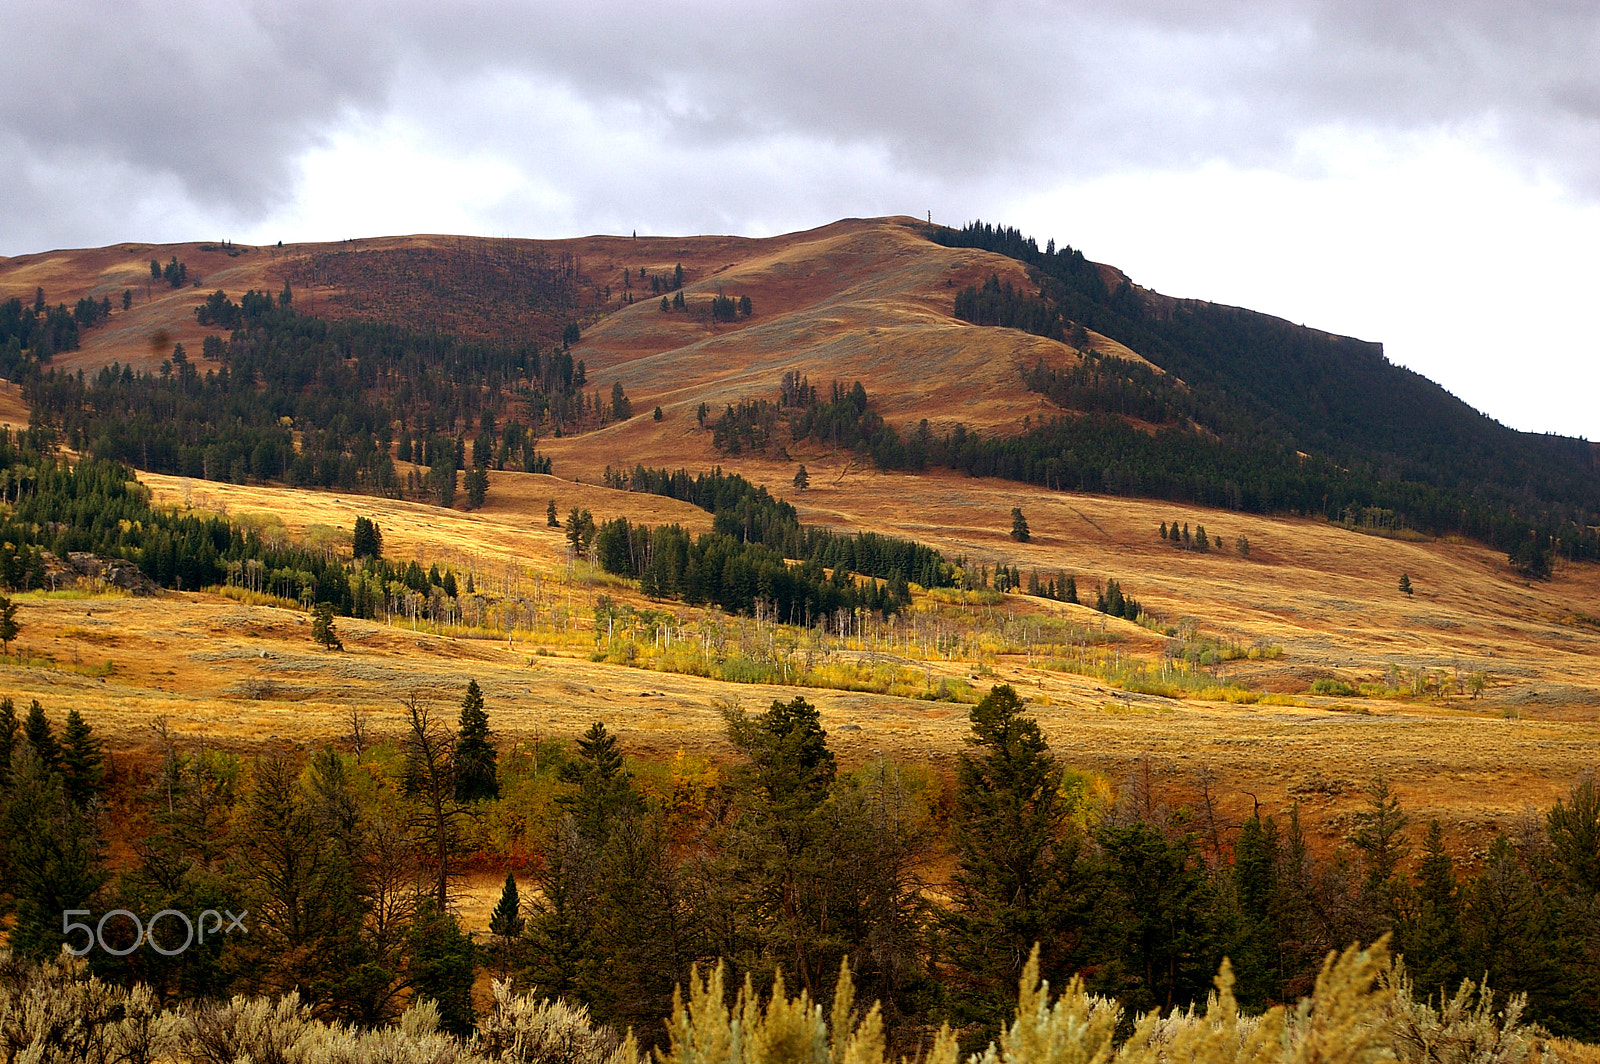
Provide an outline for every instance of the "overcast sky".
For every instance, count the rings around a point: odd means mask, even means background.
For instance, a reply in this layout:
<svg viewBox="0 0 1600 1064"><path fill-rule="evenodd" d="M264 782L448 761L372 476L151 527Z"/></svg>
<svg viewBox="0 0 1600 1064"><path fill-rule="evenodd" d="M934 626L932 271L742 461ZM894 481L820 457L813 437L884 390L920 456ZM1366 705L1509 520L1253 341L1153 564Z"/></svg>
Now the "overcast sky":
<svg viewBox="0 0 1600 1064"><path fill-rule="evenodd" d="M1390 358L1429 376L1514 428L1600 437L1600 343L1593 325L1600 280L1600 3L1461 0L975 2L639 5L398 2L6 2L0 88L0 255L119 242L230 238L255 244L430 231L551 238L599 232L778 234L850 216L912 214L955 225L979 217L1075 246L1156 290L1250 307L1385 344Z"/></svg>

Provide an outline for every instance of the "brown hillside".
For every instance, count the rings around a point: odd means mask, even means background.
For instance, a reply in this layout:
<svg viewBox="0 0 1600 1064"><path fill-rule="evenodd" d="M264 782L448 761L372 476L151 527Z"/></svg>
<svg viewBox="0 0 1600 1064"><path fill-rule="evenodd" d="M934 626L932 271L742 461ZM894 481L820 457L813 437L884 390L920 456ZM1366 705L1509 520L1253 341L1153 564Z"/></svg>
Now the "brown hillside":
<svg viewBox="0 0 1600 1064"><path fill-rule="evenodd" d="M113 300L111 321L84 333L81 350L56 356L53 366L91 371L114 361L152 370L179 341L195 352L206 334L192 314L205 295L220 288L236 299L250 288L278 293L289 280L299 308L322 316L371 318L487 339L550 341L565 314L588 323L574 356L585 360L594 386L620 379L638 410L661 405L680 421L704 401L716 408L746 398L771 397L784 370L798 369L823 389L833 380L866 382L884 416L897 427L924 417L938 425L1007 428L1050 411L1043 399L1022 389L1019 370L1039 359L1058 366L1078 357L1062 344L1010 330L976 329L950 316L956 290L995 274L1020 286L1028 283L1020 263L984 251L943 248L926 241L912 218L845 220L811 231L761 240L731 237L595 237L557 241L497 240L426 235L283 247L125 244L109 248L52 252L0 261L0 298L30 298L38 285L52 304L89 296ZM689 311L664 314L639 271L665 276L682 264ZM674 453L681 440L674 428L630 425L624 443L631 452ZM718 292L752 299L754 316L734 324L713 325L705 308ZM178 290L150 279L149 262L175 257L188 266L192 284ZM570 306L554 309L544 275L561 262L575 273L559 294ZM1104 337L1091 336L1094 348L1135 360L1140 356ZM131 311L119 307L124 288L135 293Z"/></svg>

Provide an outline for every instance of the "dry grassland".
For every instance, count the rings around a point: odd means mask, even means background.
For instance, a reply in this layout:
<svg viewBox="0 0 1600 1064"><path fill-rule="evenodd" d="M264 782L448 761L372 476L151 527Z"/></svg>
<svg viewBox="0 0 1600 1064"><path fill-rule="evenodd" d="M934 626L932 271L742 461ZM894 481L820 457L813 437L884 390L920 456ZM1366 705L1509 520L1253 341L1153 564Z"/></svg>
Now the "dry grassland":
<svg viewBox="0 0 1600 1064"><path fill-rule="evenodd" d="M1439 816L1472 842L1563 793L1600 751L1600 631L1564 621L1565 614L1596 597L1600 572L1577 567L1534 589L1517 582L1479 547L1383 540L1308 521L1270 519L1101 497L1026 491L1009 484L947 476L843 475L824 464L801 502L807 520L911 535L977 562L1074 572L1085 589L1107 575L1168 617L1194 616L1207 634L1282 645L1282 659L1220 666L1222 674L1259 688L1301 691L1316 677L1375 678L1389 665L1484 668L1493 684L1482 700L1331 699L1300 695L1289 705L1236 705L1131 694L1086 677L1031 668L1020 654L988 662L929 662L930 674L1018 685L1066 760L1117 780L1142 756L1185 785L1206 765L1237 796L1250 791L1272 809L1300 799L1310 821L1336 837L1363 781L1380 772L1392 777L1415 816ZM756 707L796 689L737 684L592 662L590 631L506 638L453 638L381 623L340 619L343 655L315 649L305 614L203 594L168 594L159 598L23 596L24 652L54 663L0 668L0 691L17 699L39 698L54 714L76 705L110 735L114 751L148 748L150 722L162 715L188 740L236 749L305 748L345 737L353 707L371 713L377 731L398 734L400 701L412 694L451 705L470 677L482 684L501 740L574 735L594 719L605 720L637 754L728 756L716 706L725 699ZM489 507L473 515L407 503L312 492L147 477L159 500L240 514L275 512L292 534L318 523L348 528L357 513L378 519L391 555L417 555L492 576L512 568L587 619L597 593L640 602L626 589L565 579L564 541L544 524L545 501L653 522L670 519L704 529L708 516L678 503L540 476L496 475ZM847 764L885 755L949 762L966 733L965 706L807 688ZM1173 552L1153 535L1157 521L1176 517L1252 543L1250 558ZM1065 612L1124 634L1124 650L1155 652L1158 636L1078 607L1010 595L1001 610ZM1011 505L1024 506L1036 539L1022 546L1005 537ZM1410 572L1419 594L1407 600L1394 587L1400 571ZM782 472L746 464L748 476Z"/></svg>
<svg viewBox="0 0 1600 1064"><path fill-rule="evenodd" d="M1118 778L1142 755L1188 779L1204 764L1227 786L1277 809L1298 797L1335 832L1360 783L1379 771L1392 777L1414 815L1439 816L1474 838L1550 801L1600 760L1600 627L1600 568L1572 567L1533 587L1506 570L1503 557L1474 545L1380 539L1314 521L1266 518L1155 502L1059 493L947 474L879 474L848 461L791 447L792 462L719 458L694 409L773 395L783 371L800 370L818 387L861 379L890 423L1008 429L1052 410L1020 385L1020 367L1076 358L1060 344L1008 330L975 328L950 317L955 292L992 274L1023 284L1021 265L990 253L930 246L907 219L854 220L774 239L597 237L527 244L572 253L621 300L620 271L632 270L637 300L589 324L575 352L602 393L620 379L641 416L582 436L541 442L561 477L493 473L488 506L473 514L356 496L145 477L160 501L242 514L275 514L290 536L374 516L394 557L417 556L571 603L571 617L588 617L597 593L643 604L631 591L566 579L565 540L544 522L545 504L705 531L710 516L686 504L599 488L604 467L731 468L793 499L807 522L910 536L979 565L1075 573L1085 594L1108 577L1170 621L1192 616L1207 636L1282 646L1281 658L1219 665L1219 679L1295 696L1295 705L1234 705L1131 694L1084 677L1032 668L1022 654L980 662L916 662L931 675L1019 685L1067 760ZM0 665L0 693L41 700L53 714L78 705L125 751L147 744L147 724L162 714L193 740L243 749L337 741L354 706L397 728L399 700L412 692L453 703L469 677L483 684L501 740L576 733L598 716L635 752L726 754L715 706L720 698L756 704L795 692L590 662L590 632L546 633L545 644L445 637L382 624L340 620L347 654L315 651L303 614L206 595L170 594L159 599L23 597L23 650L56 666ZM177 340L199 349L192 309L209 290L278 289L294 260L342 245L258 249L232 257L190 245L59 252L0 261L0 298L44 288L51 303L110 294L113 318L54 364L90 370L114 360L154 367ZM963 706L808 688L847 763L883 754L949 761L967 730ZM1305 696L1312 679L1378 680L1392 669L1488 675L1485 697L1411 701ZM753 317L719 327L692 315L661 313L636 272L666 273L682 262L691 306L719 291L753 299ZM1123 650L1156 655L1160 637L1080 608L1012 595L998 610L1065 614L1121 633ZM1226 544L1213 554L1180 553L1155 537L1159 521L1200 524ZM175 255L204 280L201 289L146 288L149 261ZM345 312L332 289L296 289L297 307L334 317ZM359 242L363 248L445 247L456 238L409 237ZM1035 538L1024 546L1007 538L1011 506L1023 507ZM0 421L25 425L27 413L11 389L0 388ZM811 491L789 489L797 461L809 466ZM1404 571L1418 590L1408 599L1395 588ZM120 311L122 288L135 289L134 310ZM1238 535L1250 540L1249 558L1233 553ZM1097 337L1097 348L1137 358Z"/></svg>

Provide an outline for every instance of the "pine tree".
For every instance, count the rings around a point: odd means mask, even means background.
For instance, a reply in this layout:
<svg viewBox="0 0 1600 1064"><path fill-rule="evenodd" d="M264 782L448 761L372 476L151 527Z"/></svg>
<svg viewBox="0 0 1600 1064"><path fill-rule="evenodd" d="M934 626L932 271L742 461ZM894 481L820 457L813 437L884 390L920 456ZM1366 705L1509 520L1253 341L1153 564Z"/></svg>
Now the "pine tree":
<svg viewBox="0 0 1600 1064"><path fill-rule="evenodd" d="M464 1039L473 1033L475 1018L472 990L476 967L476 948L468 935L463 932L454 914L440 909L434 899L426 898L421 902L408 936L410 949L409 982L418 996L432 999L439 1008L441 1028Z"/></svg>
<svg viewBox="0 0 1600 1064"><path fill-rule="evenodd" d="M1233 870L1234 887L1240 910L1242 943L1232 954L1241 1001L1257 1005L1282 996L1281 989L1284 974L1281 961L1280 890L1278 877L1281 855L1279 832L1271 815L1263 820L1257 810L1241 827L1235 847Z"/></svg>
<svg viewBox="0 0 1600 1064"><path fill-rule="evenodd" d="M577 742L579 758L563 766L559 776L563 782L577 785L577 791L560 797L557 801L571 813L576 829L582 838L597 844L602 843L616 820L633 815L641 808L641 799L624 767L624 761L615 739L602 722L595 721Z"/></svg>
<svg viewBox="0 0 1600 1064"><path fill-rule="evenodd" d="M611 413L614 420L628 420L632 415L631 402L626 395L620 380L616 380L613 385L611 392Z"/></svg>
<svg viewBox="0 0 1600 1064"><path fill-rule="evenodd" d="M21 626L16 618L18 607L9 597L0 596L0 652L9 654L9 643L17 638L21 630Z"/></svg>
<svg viewBox="0 0 1600 1064"><path fill-rule="evenodd" d="M1057 986L1060 975L1071 970L1069 924L1077 885L1078 840L1069 831L1060 791L1061 772L1037 723L1024 714L1020 698L1009 685L995 686L970 713L972 732L958 761L957 790L950 828L957 861L952 881L953 904L944 918L948 956L962 988L952 997L962 1018L995 1028L1013 1004L1018 974L1035 943L1041 944L1043 969Z"/></svg>
<svg viewBox="0 0 1600 1064"><path fill-rule="evenodd" d="M0 699L0 789L9 784L11 766L21 732L20 726L12 699L7 697Z"/></svg>
<svg viewBox="0 0 1600 1064"><path fill-rule="evenodd" d="M559 528L560 526L555 500L553 498L549 500L547 508L547 527Z"/></svg>
<svg viewBox="0 0 1600 1064"><path fill-rule="evenodd" d="M467 506L468 510L481 508L485 500L489 484L486 467L480 465L476 465L465 474L464 483L467 496Z"/></svg>
<svg viewBox="0 0 1600 1064"><path fill-rule="evenodd" d="M1020 507L1013 507L1011 512L1012 524L1010 535L1013 540L1020 542L1028 542L1030 538L1029 526Z"/></svg>
<svg viewBox="0 0 1600 1064"><path fill-rule="evenodd" d="M63 782L53 763L42 760L34 744L25 742L15 749L6 800L0 803L0 843L3 847L13 920L7 943L14 954L34 961L61 954L63 912L90 909L90 900L106 879L102 863L103 844L96 831L95 818L66 798Z"/></svg>
<svg viewBox="0 0 1600 1064"><path fill-rule="evenodd" d="M1408 574L1402 573L1398 586L1400 592L1408 596L1414 595L1413 586Z"/></svg>
<svg viewBox="0 0 1600 1064"><path fill-rule="evenodd" d="M1405 915L1398 930L1398 951L1403 953L1417 988L1430 994L1440 991L1450 994L1464 974L1461 955L1461 898L1452 860L1444 845L1440 822L1436 819L1431 821L1424 843L1424 853L1416 873L1414 909Z"/></svg>
<svg viewBox="0 0 1600 1064"><path fill-rule="evenodd" d="M470 681L462 701L454 754L454 794L457 802L478 802L498 797L497 755L491 740L491 733L480 687L475 679Z"/></svg>
<svg viewBox="0 0 1600 1064"><path fill-rule="evenodd" d="M593 848L580 839L570 822L557 826L538 876L539 892L534 896L525 928L529 962L526 974L533 991L543 997L576 1000L591 953L592 901L595 884Z"/></svg>
<svg viewBox="0 0 1600 1064"><path fill-rule="evenodd" d="M353 556L358 560L367 558L378 559L382 554L382 537L380 528L374 520L361 516L355 518L352 539Z"/></svg>
<svg viewBox="0 0 1600 1064"><path fill-rule="evenodd" d="M333 603L323 602L314 605L311 635L314 641L328 650L343 650L342 643L335 630Z"/></svg>
<svg viewBox="0 0 1600 1064"><path fill-rule="evenodd" d="M1166 541L1168 538L1168 530L1165 522L1164 521L1160 523L1159 532L1159 536L1161 540Z"/></svg>
<svg viewBox="0 0 1600 1064"><path fill-rule="evenodd" d="M1410 849L1403 832L1410 819L1402 810L1399 798L1386 777L1378 775L1366 785L1367 808L1352 815L1358 827L1350 839L1363 856L1366 874L1362 886L1362 895L1373 932L1379 933L1393 927L1398 869Z"/></svg>
<svg viewBox="0 0 1600 1064"><path fill-rule="evenodd" d="M1065 581L1063 596L1063 601L1074 604L1078 604L1079 600L1075 576L1068 575Z"/></svg>
<svg viewBox="0 0 1600 1064"><path fill-rule="evenodd" d="M24 735L42 763L51 771L59 771L61 759L61 750L50 723L46 717L40 703L36 699L31 701L24 726Z"/></svg>
<svg viewBox="0 0 1600 1064"><path fill-rule="evenodd" d="M520 900L514 874L508 871L501 895L491 915L488 930L498 941L501 977L505 977L516 942L521 938L526 922L520 913Z"/></svg>
<svg viewBox="0 0 1600 1064"><path fill-rule="evenodd" d="M793 479L793 485L796 490L804 491L808 489L809 483L809 476L805 466L801 463Z"/></svg>
<svg viewBox="0 0 1600 1064"><path fill-rule="evenodd" d="M102 742L93 735L91 728L76 709L71 709L68 714L63 736L61 761L63 771L66 797L81 806L98 795L103 772Z"/></svg>

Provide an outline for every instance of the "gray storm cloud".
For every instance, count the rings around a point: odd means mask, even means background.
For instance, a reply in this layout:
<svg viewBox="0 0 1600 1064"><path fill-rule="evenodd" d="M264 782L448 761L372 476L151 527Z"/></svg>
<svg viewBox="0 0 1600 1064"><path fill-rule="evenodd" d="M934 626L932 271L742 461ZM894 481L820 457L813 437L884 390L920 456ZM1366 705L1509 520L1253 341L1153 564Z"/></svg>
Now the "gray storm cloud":
<svg viewBox="0 0 1600 1064"><path fill-rule="evenodd" d="M543 4L19 4L8 9L9 61L0 67L0 254L73 244L196 236L194 226L255 223L294 200L298 160L338 132L398 118L450 150L488 152L555 184L570 199L571 225L597 228L625 182L602 179L607 168L668 172L683 202L710 202L727 227L763 229L775 224L770 155L811 155L816 166L781 165L785 209L867 213L913 192L1009 188L1018 195L1053 178L1194 165L1210 159L1271 167L1305 129L1332 123L1390 131L1467 127L1491 137L1507 157L1588 197L1600 196L1600 28L1592 4L1243 2L1206 4L1098 2L1073 4L1016 3L735 5L607 7ZM588 111L584 123L543 112L555 104ZM656 209L663 223L686 217L663 194ZM696 155L717 159L721 173L695 171Z"/></svg>

